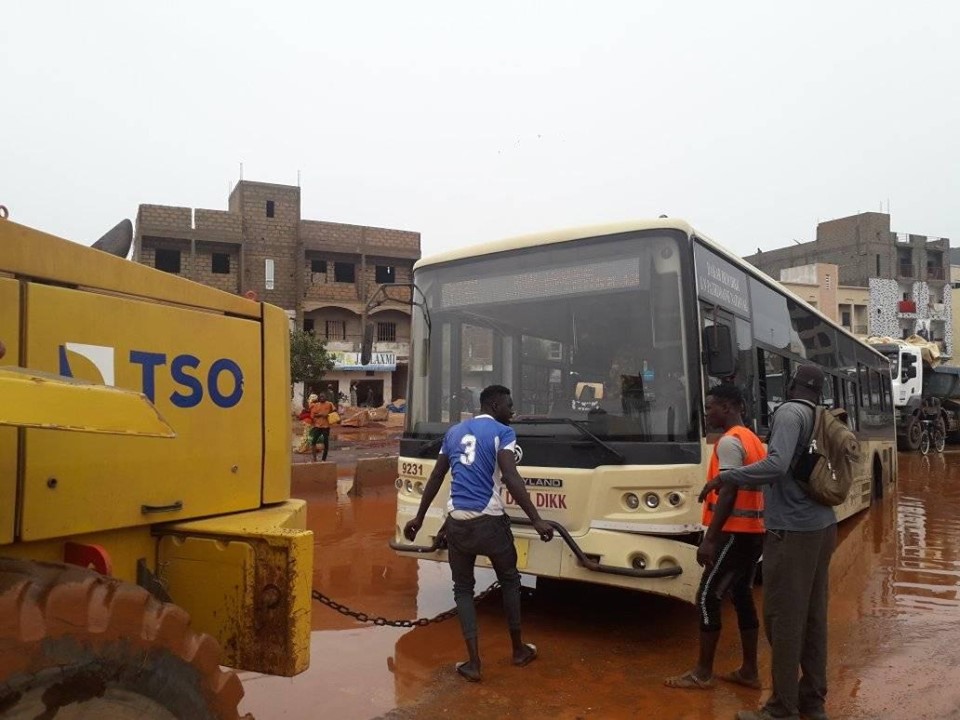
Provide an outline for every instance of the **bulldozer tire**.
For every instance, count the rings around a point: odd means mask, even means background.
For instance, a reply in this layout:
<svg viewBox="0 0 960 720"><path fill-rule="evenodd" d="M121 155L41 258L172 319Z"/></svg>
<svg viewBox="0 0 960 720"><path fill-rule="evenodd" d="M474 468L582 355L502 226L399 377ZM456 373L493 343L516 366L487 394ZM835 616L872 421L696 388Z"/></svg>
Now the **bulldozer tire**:
<svg viewBox="0 0 960 720"><path fill-rule="evenodd" d="M238 676L219 667L220 648L212 637L190 630L188 613L174 605L158 601L144 589L76 566L0 558L0 717L35 720L91 720L95 718L165 720L239 720L237 706L244 693Z"/></svg>

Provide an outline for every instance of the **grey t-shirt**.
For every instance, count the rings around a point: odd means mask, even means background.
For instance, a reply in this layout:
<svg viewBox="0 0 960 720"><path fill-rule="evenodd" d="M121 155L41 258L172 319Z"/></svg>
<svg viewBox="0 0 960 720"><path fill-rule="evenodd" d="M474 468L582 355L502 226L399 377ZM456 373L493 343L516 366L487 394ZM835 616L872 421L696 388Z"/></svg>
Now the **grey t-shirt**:
<svg viewBox="0 0 960 720"><path fill-rule="evenodd" d="M739 486L763 486L765 527L769 530L809 531L821 530L835 523L836 519L833 509L812 500L793 477L790 465L801 449L801 443L805 444L812 431L814 415L812 408L802 403L790 402L778 407L773 420L767 450L767 457L756 463L735 469L723 470L720 474L721 480Z"/></svg>
<svg viewBox="0 0 960 720"><path fill-rule="evenodd" d="M716 448L717 453L719 470L738 468L744 465L745 451L741 442L735 435L724 435L718 440Z"/></svg>

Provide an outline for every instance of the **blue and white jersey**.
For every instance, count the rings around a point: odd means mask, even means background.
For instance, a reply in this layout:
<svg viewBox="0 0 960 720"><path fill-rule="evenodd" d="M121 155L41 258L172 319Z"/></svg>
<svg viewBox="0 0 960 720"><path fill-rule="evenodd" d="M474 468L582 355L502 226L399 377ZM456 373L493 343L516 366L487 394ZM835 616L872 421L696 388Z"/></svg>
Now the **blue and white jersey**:
<svg viewBox="0 0 960 720"><path fill-rule="evenodd" d="M513 429L499 422L486 413L458 423L447 431L440 453L447 456L451 467L452 481L448 512L456 510L493 515L503 514L501 473L497 461L497 455L500 450L513 450L516 445L516 435Z"/></svg>

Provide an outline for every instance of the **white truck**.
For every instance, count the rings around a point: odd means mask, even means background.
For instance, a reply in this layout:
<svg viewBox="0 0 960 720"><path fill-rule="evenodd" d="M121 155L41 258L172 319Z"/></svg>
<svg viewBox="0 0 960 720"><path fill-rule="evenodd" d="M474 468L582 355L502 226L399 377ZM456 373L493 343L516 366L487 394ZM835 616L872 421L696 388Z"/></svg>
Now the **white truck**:
<svg viewBox="0 0 960 720"><path fill-rule="evenodd" d="M892 388L897 426L898 445L900 450L915 451L919 446L921 431L920 417L924 411L924 401L933 398L938 402L937 420L950 443L960 443L960 368L939 365L939 358L937 352L931 352L930 344L919 339L903 341L886 338L872 338L867 340L877 349L891 359Z"/></svg>

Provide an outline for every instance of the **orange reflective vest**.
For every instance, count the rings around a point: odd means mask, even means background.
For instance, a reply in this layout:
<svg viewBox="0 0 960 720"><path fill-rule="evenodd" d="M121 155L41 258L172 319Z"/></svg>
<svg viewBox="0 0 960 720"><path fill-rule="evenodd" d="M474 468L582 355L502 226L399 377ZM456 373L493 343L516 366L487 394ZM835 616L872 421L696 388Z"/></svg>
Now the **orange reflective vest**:
<svg viewBox="0 0 960 720"><path fill-rule="evenodd" d="M740 487L730 516L722 527L723 532L764 533L763 514L763 496L760 488ZM751 430L744 426L735 426L726 432L725 435L733 435L739 440L745 452L744 465L752 464L766 457L766 451L761 441ZM702 519L703 526L708 527L714 516L714 511L719 493L714 489L707 497L704 503ZM707 480L713 479L719 472L719 461L715 444L709 467Z"/></svg>

